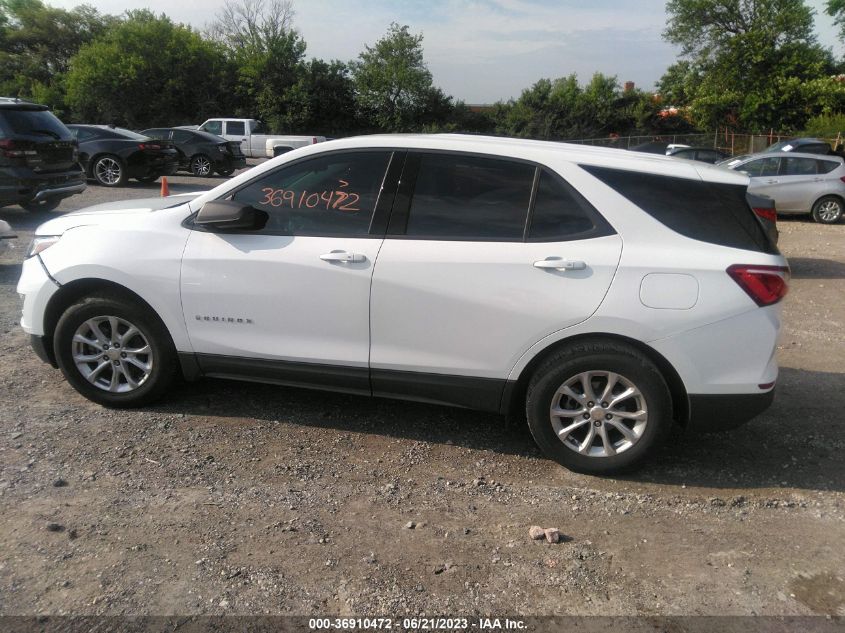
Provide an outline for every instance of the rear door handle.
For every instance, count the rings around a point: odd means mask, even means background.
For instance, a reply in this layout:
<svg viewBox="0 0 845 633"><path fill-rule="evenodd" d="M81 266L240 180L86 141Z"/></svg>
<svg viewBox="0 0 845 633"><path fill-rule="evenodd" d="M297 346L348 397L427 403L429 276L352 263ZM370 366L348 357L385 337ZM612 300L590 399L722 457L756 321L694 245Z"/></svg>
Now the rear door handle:
<svg viewBox="0 0 845 633"><path fill-rule="evenodd" d="M542 269L573 270L582 270L586 268L586 264L584 261L576 260L550 259L534 261L534 267Z"/></svg>
<svg viewBox="0 0 845 633"><path fill-rule="evenodd" d="M780 181L776 179L771 179L766 181L767 184L776 184Z"/></svg>
<svg viewBox="0 0 845 633"><path fill-rule="evenodd" d="M366 256L361 254L351 253L344 251L333 251L331 252L320 255L320 260L331 262L354 263L358 263L366 261Z"/></svg>

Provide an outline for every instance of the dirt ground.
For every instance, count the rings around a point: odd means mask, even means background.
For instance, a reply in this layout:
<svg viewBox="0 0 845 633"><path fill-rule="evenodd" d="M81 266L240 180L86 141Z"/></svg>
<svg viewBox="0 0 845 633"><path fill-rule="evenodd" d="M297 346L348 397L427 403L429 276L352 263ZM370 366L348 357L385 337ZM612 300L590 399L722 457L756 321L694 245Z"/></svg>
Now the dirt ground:
<svg viewBox="0 0 845 633"><path fill-rule="evenodd" d="M780 222L782 251L789 257L793 275L779 357L782 369L774 406L745 427L726 434L677 437L649 466L624 480L576 475L541 457L524 428L506 428L499 417L463 410L213 379L183 386L157 407L138 411L110 411L82 399L55 370L37 360L18 325L20 302L15 290L23 253L35 227L52 215L106 200L158 194L156 186L134 186L114 191L92 186L51 214L28 215L15 207L0 211L19 233L18 248L0 253L0 615L133 614L465 615L485 614L654 615L845 615L845 242L845 225L821 226L800 218ZM555 545L528 539L529 526L558 527L566 539ZM188 191L219 183L182 177L171 179L172 191Z"/></svg>

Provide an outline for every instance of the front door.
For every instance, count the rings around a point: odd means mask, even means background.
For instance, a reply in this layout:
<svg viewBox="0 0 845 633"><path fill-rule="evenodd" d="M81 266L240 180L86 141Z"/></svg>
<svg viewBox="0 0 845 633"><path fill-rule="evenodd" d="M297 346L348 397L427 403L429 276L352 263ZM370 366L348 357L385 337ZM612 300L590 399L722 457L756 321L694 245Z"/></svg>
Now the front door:
<svg viewBox="0 0 845 633"><path fill-rule="evenodd" d="M227 232L192 231L183 256L181 287L184 314L193 348L206 374L235 375L262 370L264 379L287 375L284 368L312 366L310 371L332 372L332 368L352 368L356 385L368 391L369 315L370 282L384 231L373 226L374 214L392 154L388 151L354 151L334 153L289 164L262 175L227 197L266 212L270 217L265 227L255 231Z"/></svg>

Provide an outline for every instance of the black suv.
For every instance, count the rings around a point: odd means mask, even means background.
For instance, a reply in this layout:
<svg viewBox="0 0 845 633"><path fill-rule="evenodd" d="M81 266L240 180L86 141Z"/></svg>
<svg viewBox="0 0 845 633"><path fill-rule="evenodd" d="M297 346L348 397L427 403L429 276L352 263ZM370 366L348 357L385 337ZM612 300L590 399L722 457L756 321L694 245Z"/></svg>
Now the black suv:
<svg viewBox="0 0 845 633"><path fill-rule="evenodd" d="M0 207L17 204L29 211L48 211L56 208L62 199L83 191L86 186L84 175L78 163L78 145L70 132L59 119L50 112L48 107L17 99L0 97Z"/></svg>

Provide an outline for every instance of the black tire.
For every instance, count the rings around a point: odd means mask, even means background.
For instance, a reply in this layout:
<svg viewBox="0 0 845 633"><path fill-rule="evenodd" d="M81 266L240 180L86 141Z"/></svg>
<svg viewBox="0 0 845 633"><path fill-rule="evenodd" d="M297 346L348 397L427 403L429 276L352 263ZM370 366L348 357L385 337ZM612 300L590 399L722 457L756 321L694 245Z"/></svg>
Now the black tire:
<svg viewBox="0 0 845 633"><path fill-rule="evenodd" d="M213 163L209 157L203 154L197 154L191 158L189 168L192 174L197 177L206 178L213 176L214 170Z"/></svg>
<svg viewBox="0 0 845 633"><path fill-rule="evenodd" d="M67 308L59 320L54 335L54 351L59 366L68 382L81 394L90 400L108 407L121 408L139 407L150 403L161 397L174 381L177 373L177 356L170 336L162 322L148 307L128 298L101 295L88 297ZM149 354L131 355L150 365L146 378L133 389L126 378L126 371L133 371L136 379L139 374L138 369L121 360L117 352L119 337L115 337L106 324L99 330L108 344L104 347L75 343L73 339L79 329L87 327L85 322L112 316L120 322L134 326L138 332L137 338L124 339L126 351L145 342L149 345ZM105 386L98 386L84 376L81 369L74 360L74 351L99 355L101 351L105 356L80 364L88 370L97 369L100 364L106 365L95 377L96 381L109 381L114 372L118 374L117 388L129 389L122 392L109 391ZM113 359L106 357L110 352L118 357ZM124 329L121 334L128 335L128 330ZM92 334L85 337L94 340ZM120 367L116 372L112 365Z"/></svg>
<svg viewBox="0 0 845 633"><path fill-rule="evenodd" d="M829 195L821 197L813 206L811 216L815 222L825 224L835 224L842 220L843 214L843 200L837 196L833 195Z"/></svg>
<svg viewBox="0 0 845 633"><path fill-rule="evenodd" d="M533 374L527 389L526 410L530 432L544 454L572 471L600 475L623 472L636 468L666 440L672 428L672 410L671 397L663 376L651 361L635 349L625 344L607 341L578 343L559 351L540 365ZM635 441L626 440L617 426L624 423L633 437L636 422L624 422L618 417L608 422L600 402L594 402L595 407L584 407L594 412L589 419L583 419L583 412L569 420L565 417L557 418L562 426L572 426L577 421L581 426L565 436L567 443L560 439L553 426L550 410L555 401L558 389L584 372L599 372L592 388L598 391L608 382L607 373L603 377L600 372L614 372L640 392L641 400L633 397L620 401L616 411L629 412L625 407L637 408L644 404L647 417ZM605 445L601 432L606 434L612 447L620 449L614 455L588 456L570 447L579 443L597 451L602 450ZM565 409L583 407L574 400L567 400ZM587 445L589 433L595 433L595 438ZM614 395L627 386L620 383L620 389L614 389Z"/></svg>
<svg viewBox="0 0 845 633"><path fill-rule="evenodd" d="M142 183L146 184L150 184L156 182L161 176L157 174L155 175L150 175L141 177L137 177L136 180Z"/></svg>
<svg viewBox="0 0 845 633"><path fill-rule="evenodd" d="M48 198L37 202L33 201L21 204L20 206L27 211L35 213L38 212L49 212L55 210L59 205L62 199L63 198Z"/></svg>
<svg viewBox="0 0 845 633"><path fill-rule="evenodd" d="M228 177L232 175L236 169L232 168L219 168L216 170L218 174L224 177Z"/></svg>
<svg viewBox="0 0 845 633"><path fill-rule="evenodd" d="M116 187L125 185L128 178L125 165L119 157L108 154L97 156L92 165L91 172L92 176L100 185L108 187Z"/></svg>

